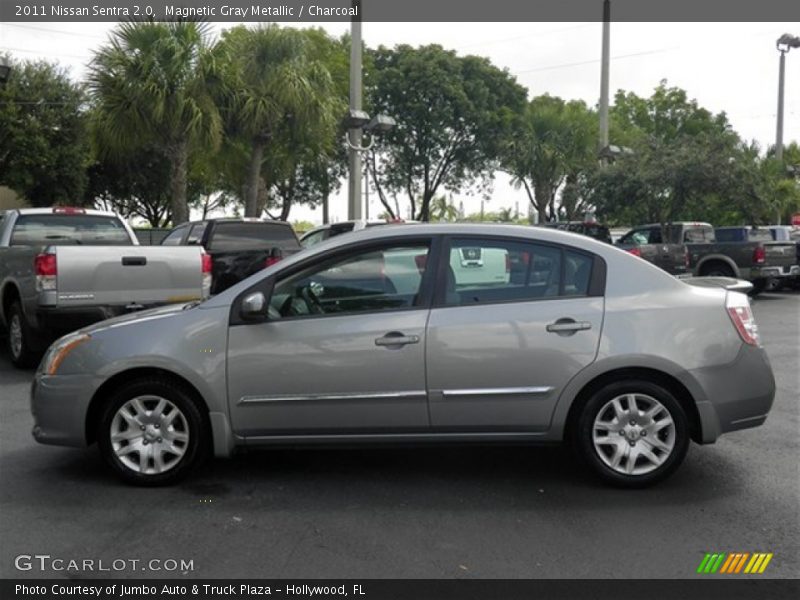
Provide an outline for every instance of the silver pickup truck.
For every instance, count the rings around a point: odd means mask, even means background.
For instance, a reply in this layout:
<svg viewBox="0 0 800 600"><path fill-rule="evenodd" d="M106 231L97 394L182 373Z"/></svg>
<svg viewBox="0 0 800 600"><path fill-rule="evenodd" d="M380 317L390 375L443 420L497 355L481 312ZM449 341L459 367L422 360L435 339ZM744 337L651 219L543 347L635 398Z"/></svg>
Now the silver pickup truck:
<svg viewBox="0 0 800 600"><path fill-rule="evenodd" d="M77 208L58 207L11 210L0 213L0 322L8 331L7 340L10 358L19 367L34 366L42 352L54 337L94 322L147 307L202 299L208 296L211 284L211 260L200 247L139 246L137 239L127 223L114 213Z"/></svg>

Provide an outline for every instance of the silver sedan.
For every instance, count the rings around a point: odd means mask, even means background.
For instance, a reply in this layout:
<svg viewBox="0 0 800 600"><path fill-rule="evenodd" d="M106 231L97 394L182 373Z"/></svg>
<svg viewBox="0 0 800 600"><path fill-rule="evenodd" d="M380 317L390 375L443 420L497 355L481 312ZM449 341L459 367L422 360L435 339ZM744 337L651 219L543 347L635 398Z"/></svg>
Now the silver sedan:
<svg viewBox="0 0 800 600"><path fill-rule="evenodd" d="M670 475L683 460L690 442L713 443L720 434L764 423L774 398L774 378L745 294L730 289L686 284L631 254L583 236L540 228L491 225L416 225L374 229L337 237L272 266L203 303L166 307L106 321L63 337L51 346L38 369L32 389L33 435L41 443L75 446L97 443L109 466L128 482L149 485L176 481L210 454L229 457L238 446L335 443L570 442L591 470L608 482L628 487L649 485Z"/></svg>

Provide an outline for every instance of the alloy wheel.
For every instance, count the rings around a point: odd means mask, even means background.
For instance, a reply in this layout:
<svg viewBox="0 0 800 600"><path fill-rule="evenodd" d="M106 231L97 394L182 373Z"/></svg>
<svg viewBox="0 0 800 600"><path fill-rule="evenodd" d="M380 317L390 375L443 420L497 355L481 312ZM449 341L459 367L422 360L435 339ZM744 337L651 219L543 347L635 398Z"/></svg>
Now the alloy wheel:
<svg viewBox="0 0 800 600"><path fill-rule="evenodd" d="M643 475L658 469L672 454L676 440L676 426L672 416L665 406L651 396L640 393L625 393L614 398L606 403L597 414L592 427L592 439L595 451L604 464L616 472L625 475Z"/></svg>

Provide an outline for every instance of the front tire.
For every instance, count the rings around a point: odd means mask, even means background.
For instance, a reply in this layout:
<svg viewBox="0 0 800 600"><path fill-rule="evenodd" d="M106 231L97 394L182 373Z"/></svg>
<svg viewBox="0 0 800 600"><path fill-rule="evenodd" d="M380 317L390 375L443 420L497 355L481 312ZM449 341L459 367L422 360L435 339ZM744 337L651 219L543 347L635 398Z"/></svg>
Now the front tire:
<svg viewBox="0 0 800 600"><path fill-rule="evenodd" d="M592 395L579 415L574 441L579 454L596 475L607 482L620 487L635 488L648 486L664 479L677 469L686 455L690 438L687 418L680 404L670 392L661 386L644 380L629 380L610 383Z"/></svg>
<svg viewBox="0 0 800 600"><path fill-rule="evenodd" d="M181 387L168 380L155 378L149 378L134 381L124 385L112 395L100 417L96 437L102 457L124 481L137 485L150 486L171 484L184 477L208 456L209 437L207 424L194 398Z"/></svg>

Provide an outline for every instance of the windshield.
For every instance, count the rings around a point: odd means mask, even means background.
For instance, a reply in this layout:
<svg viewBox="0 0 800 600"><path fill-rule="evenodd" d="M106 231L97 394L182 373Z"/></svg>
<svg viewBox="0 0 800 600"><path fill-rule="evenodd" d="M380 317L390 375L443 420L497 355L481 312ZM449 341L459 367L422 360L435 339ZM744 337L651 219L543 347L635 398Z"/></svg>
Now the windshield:
<svg viewBox="0 0 800 600"><path fill-rule="evenodd" d="M10 245L122 245L129 246L134 244L119 218L107 216L66 214L31 214L19 216L15 222Z"/></svg>

